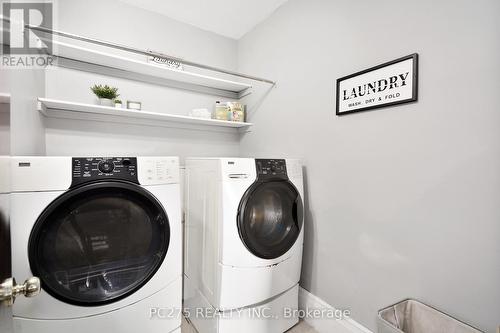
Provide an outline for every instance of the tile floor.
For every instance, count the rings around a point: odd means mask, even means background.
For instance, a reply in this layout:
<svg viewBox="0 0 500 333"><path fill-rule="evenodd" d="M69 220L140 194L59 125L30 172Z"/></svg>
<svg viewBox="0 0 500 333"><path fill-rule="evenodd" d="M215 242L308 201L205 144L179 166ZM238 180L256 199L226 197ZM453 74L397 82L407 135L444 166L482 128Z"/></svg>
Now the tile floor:
<svg viewBox="0 0 500 333"><path fill-rule="evenodd" d="M306 323L302 321L300 323L285 333L319 333ZM197 332L194 327L193 327L184 319L183 318L182 327L182 333L197 333Z"/></svg>

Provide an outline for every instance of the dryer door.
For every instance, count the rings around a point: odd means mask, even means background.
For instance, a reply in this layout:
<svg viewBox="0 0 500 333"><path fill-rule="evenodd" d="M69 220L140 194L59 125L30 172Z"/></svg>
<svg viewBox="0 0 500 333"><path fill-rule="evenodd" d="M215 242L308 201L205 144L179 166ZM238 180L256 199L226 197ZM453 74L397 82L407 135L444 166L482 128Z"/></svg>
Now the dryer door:
<svg viewBox="0 0 500 333"><path fill-rule="evenodd" d="M131 183L115 181L105 181L88 184L66 192L51 203L38 219L31 233L29 244L29 259L32 272L41 278L43 289L54 297L67 303L86 306L95 306L113 302L126 297L140 288L151 278L160 266L167 252L170 236L168 218L162 206L155 197L139 186Z"/></svg>
<svg viewBox="0 0 500 333"><path fill-rule="evenodd" d="M256 256L263 259L275 259L285 254L295 243L301 231L303 220L303 205L300 195L295 187L288 181L280 180L272 181L258 182L252 185L245 193L240 203L237 220L240 238L248 250Z"/></svg>

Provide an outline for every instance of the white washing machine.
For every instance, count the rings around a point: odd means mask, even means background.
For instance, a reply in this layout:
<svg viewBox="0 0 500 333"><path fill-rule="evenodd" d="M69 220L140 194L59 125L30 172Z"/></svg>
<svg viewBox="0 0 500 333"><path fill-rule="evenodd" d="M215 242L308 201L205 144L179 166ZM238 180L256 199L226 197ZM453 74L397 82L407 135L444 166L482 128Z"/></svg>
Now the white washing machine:
<svg viewBox="0 0 500 333"><path fill-rule="evenodd" d="M200 333L223 333L227 332L250 333L282 333L298 322L294 311L298 306L298 283L300 278L303 243L303 187L302 166L299 160L234 158L202 158L186 160L186 187L185 264L184 305L191 321Z"/></svg>
<svg viewBox="0 0 500 333"><path fill-rule="evenodd" d="M34 298L18 298L13 307L15 333L147 332L152 333L180 332L182 291L182 236L179 181L179 163L176 157L73 158L69 157L12 157L11 162L11 231L13 276L35 276L41 279L42 292Z"/></svg>

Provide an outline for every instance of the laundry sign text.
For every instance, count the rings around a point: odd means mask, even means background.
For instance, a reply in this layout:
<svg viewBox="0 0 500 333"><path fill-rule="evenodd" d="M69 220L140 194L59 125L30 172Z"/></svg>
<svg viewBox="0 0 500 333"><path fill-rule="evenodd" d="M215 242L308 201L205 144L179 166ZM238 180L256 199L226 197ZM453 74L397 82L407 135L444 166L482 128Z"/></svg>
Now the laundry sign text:
<svg viewBox="0 0 500 333"><path fill-rule="evenodd" d="M176 60L168 58L156 56L149 56L148 58L148 62L150 62L165 66L176 70L180 70L180 71L184 70L184 67L182 63Z"/></svg>
<svg viewBox="0 0 500 333"><path fill-rule="evenodd" d="M368 110L393 105L416 101L418 88L418 54L415 53L375 67L341 78L337 80L337 87L336 114L340 115Z"/></svg>

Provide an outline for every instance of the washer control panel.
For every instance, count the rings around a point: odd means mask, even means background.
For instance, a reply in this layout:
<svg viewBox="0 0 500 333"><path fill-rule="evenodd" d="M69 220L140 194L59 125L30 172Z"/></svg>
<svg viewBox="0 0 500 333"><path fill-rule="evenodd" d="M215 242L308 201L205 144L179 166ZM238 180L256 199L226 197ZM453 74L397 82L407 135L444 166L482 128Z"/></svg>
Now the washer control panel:
<svg viewBox="0 0 500 333"><path fill-rule="evenodd" d="M257 177L263 179L273 178L288 179L287 175L286 162L284 159L256 159Z"/></svg>
<svg viewBox="0 0 500 333"><path fill-rule="evenodd" d="M118 179L138 183L137 168L137 158L133 157L81 157L72 159L72 186L74 186L93 181L109 179Z"/></svg>

